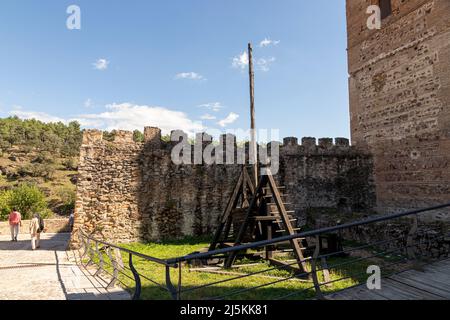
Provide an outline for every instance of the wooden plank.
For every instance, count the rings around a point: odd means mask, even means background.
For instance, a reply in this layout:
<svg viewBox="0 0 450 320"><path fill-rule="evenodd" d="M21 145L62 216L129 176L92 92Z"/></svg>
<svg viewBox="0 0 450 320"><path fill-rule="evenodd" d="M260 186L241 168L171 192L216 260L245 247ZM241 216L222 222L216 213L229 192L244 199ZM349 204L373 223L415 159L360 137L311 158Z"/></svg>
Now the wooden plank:
<svg viewBox="0 0 450 320"><path fill-rule="evenodd" d="M272 175L268 175L268 183L274 197L273 197L284 224L286 228L290 235L294 235L295 233L292 226L290 222L290 218L284 206L282 201L281 196L277 188L276 183ZM299 241L295 239L291 240L291 244L294 249L294 252L300 269L304 272L307 270L302 251L301 250L301 246Z"/></svg>
<svg viewBox="0 0 450 320"><path fill-rule="evenodd" d="M253 194L255 193L255 189L256 187L253 183L251 178L250 177L246 169L244 169L244 175L245 181L251 192L251 194Z"/></svg>
<svg viewBox="0 0 450 320"><path fill-rule="evenodd" d="M273 222L277 220L278 218L279 220L279 217L273 216L254 216L251 218L257 221L273 221Z"/></svg>
<svg viewBox="0 0 450 320"><path fill-rule="evenodd" d="M428 300L435 300L450 299L450 260L445 260L424 267L424 272L413 270L403 272L382 280L382 290L370 290L364 285L362 285L344 290L327 296L327 299L336 300Z"/></svg>
<svg viewBox="0 0 450 320"><path fill-rule="evenodd" d="M440 300L445 299L444 297L437 295L431 293L420 289L410 285L405 284L401 282L387 278L382 280L382 284L381 295L386 290L391 291L396 299L419 300Z"/></svg>
<svg viewBox="0 0 450 320"><path fill-rule="evenodd" d="M370 290L364 285L363 285L331 295L330 299L363 300L433 300L440 299L440 297L422 291L399 283L396 283L392 280L384 279L382 282L382 290Z"/></svg>
<svg viewBox="0 0 450 320"><path fill-rule="evenodd" d="M293 227L292 232L294 232L293 234L297 233L296 232L296 231L300 231L302 229L300 228L294 228ZM275 232L280 233L286 232L289 230L278 230ZM292 235L291 232L290 235Z"/></svg>
<svg viewBox="0 0 450 320"><path fill-rule="evenodd" d="M278 186L278 189L286 189L286 186ZM269 190L270 192L270 187L264 187L263 190Z"/></svg>
<svg viewBox="0 0 450 320"><path fill-rule="evenodd" d="M264 198L273 198L274 197L273 193L272 195L265 195ZM287 195L285 194L279 194L280 197L287 197Z"/></svg>
<svg viewBox="0 0 450 320"><path fill-rule="evenodd" d="M259 176L258 171L258 165L257 161L258 155L257 156L258 148L256 138L256 127L255 116L254 81L255 76L253 66L253 50L252 45L250 42L248 45L249 75L250 87L250 103L251 133L250 146L253 152L253 162L254 160L253 167L253 171L255 186L258 184L258 180ZM252 153L250 151L250 156Z"/></svg>
<svg viewBox="0 0 450 320"><path fill-rule="evenodd" d="M376 293L369 290L365 287L361 286L357 286L352 288L346 289L336 293L326 296L327 299L334 300L388 300L388 299L382 296L376 294Z"/></svg>
<svg viewBox="0 0 450 320"><path fill-rule="evenodd" d="M288 220L291 222L295 222L299 219L292 219ZM277 220L274 222L278 223L282 223L284 221L280 220ZM279 218L277 217L276 217L277 219Z"/></svg>
<svg viewBox="0 0 450 320"><path fill-rule="evenodd" d="M409 271L401 274L392 276L391 278L396 281L412 286L416 288L433 294L442 297L446 299L450 299L450 283L442 283L434 281L432 277L431 278L422 274L422 275L415 271Z"/></svg>
<svg viewBox="0 0 450 320"><path fill-rule="evenodd" d="M275 214L279 215L281 213L279 212L275 211L273 212L269 212L272 214L277 215ZM287 214L295 214L295 211L286 211Z"/></svg>
<svg viewBox="0 0 450 320"><path fill-rule="evenodd" d="M391 279L387 278L389 279L386 279L382 280L382 285L386 286L387 285L391 287L395 287L395 288L400 290L407 294L408 294L415 300L441 300L445 299L445 298L439 295L437 295L428 291L423 290L412 285L406 284L402 282Z"/></svg>
<svg viewBox="0 0 450 320"><path fill-rule="evenodd" d="M424 269L426 271L437 272L441 272L447 274L449 277L450 279L450 263L447 264L449 265L444 264L444 262L438 262L440 263L425 266Z"/></svg>
<svg viewBox="0 0 450 320"><path fill-rule="evenodd" d="M450 259L446 259L448 260L442 260L432 264L435 266L440 266L448 268L450 268Z"/></svg>
<svg viewBox="0 0 450 320"><path fill-rule="evenodd" d="M399 274L400 275L409 277L413 277L417 279L423 279L427 281L431 281L433 283L440 284L444 283L449 284L450 282L450 278L448 272L450 271L449 269L441 271L437 271L433 270L432 269L427 267L428 268L424 271L420 271L412 270Z"/></svg>
<svg viewBox="0 0 450 320"><path fill-rule="evenodd" d="M275 203L267 203L268 206L274 206L277 204ZM287 205L292 205L292 203L282 203L286 206Z"/></svg>

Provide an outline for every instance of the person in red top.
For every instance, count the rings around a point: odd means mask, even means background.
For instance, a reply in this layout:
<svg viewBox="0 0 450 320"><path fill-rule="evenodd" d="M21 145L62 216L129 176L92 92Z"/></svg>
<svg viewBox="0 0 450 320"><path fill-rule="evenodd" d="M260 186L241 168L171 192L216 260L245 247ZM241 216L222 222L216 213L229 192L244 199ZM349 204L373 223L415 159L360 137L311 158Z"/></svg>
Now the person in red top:
<svg viewBox="0 0 450 320"><path fill-rule="evenodd" d="M10 241L15 241L15 242L19 241L17 239L19 234L20 226L22 226L21 215L14 207L13 209L9 216L9 221L11 233L12 240Z"/></svg>

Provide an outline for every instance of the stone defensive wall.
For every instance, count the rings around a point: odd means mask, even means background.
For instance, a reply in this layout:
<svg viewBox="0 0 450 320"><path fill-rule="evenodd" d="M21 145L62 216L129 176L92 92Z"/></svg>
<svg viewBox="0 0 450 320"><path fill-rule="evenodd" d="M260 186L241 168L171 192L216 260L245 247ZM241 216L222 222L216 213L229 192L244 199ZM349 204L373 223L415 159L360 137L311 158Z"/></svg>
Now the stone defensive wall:
<svg viewBox="0 0 450 320"><path fill-rule="evenodd" d="M80 155L74 231L80 228L98 237L117 242L150 241L187 236L211 235L215 229L218 217L223 211L239 176L242 164L227 164L236 160L238 151L235 137L227 134L228 139L234 139L235 150L228 154L224 149L223 164L174 164L171 155L178 142L166 142L161 139L161 129L148 127L144 131L145 142L141 143L133 142L133 132L117 131L114 142L104 141L102 131L85 130ZM271 158L275 146L279 147L279 169L275 177L280 186L286 186L287 199L302 224L306 219L306 211L313 209L342 209L368 212L376 203L373 181L373 161L370 155L351 146L346 138L328 139L303 138L301 142L292 137L267 145ZM192 160L198 155L198 150L204 151L213 145L220 146L205 134L200 134L192 144ZM187 137L184 133L175 130L172 135ZM241 147L248 150L248 143ZM222 135L221 142L225 141Z"/></svg>

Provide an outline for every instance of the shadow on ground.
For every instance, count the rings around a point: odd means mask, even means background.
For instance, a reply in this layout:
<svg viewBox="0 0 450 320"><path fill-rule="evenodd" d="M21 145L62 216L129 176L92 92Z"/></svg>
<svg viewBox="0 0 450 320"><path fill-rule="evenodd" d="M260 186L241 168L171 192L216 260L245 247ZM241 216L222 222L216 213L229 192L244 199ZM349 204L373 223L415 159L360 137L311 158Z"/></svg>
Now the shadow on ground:
<svg viewBox="0 0 450 320"><path fill-rule="evenodd" d="M60 251L66 251L70 237L70 233L52 234L45 234L45 233L41 235L40 247L39 250ZM19 241L13 243L8 237L4 236L1 238L0 245L0 251L10 251L31 250L31 240L30 235L22 234L19 237Z"/></svg>

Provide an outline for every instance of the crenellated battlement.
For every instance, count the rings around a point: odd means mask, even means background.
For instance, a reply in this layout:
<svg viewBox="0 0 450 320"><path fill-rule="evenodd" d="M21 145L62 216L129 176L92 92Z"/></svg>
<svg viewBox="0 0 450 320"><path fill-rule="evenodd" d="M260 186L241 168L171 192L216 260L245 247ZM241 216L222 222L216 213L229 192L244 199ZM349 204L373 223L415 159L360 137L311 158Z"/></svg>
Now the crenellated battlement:
<svg viewBox="0 0 450 320"><path fill-rule="evenodd" d="M244 149L247 154L249 150L249 142L239 143L236 136L232 134L224 134L220 136L218 141L205 132L196 134L195 138L189 140L189 135L181 130L175 130L170 133L171 141L166 141L162 139L161 129L154 127L144 127L144 142L135 142L133 139L133 132L120 130L115 132L114 140L112 142L104 140L102 131L98 130L85 130L83 136L83 147L95 146L104 144L109 146L114 145L121 148L128 147L139 148L144 147L148 149L166 151L171 149L183 141L187 145L191 145L193 150L200 145L205 149L212 144L217 148L223 147L223 151L233 145L235 150ZM294 154L302 155L306 154L331 155L334 153L341 155L347 152L354 154L361 151L356 151L354 147L350 145L349 139L340 137L336 138L327 138L303 137L300 144L298 137L285 137L282 142L278 141L273 141L266 144L258 144L258 149L265 148L272 150L278 149L283 154L296 155Z"/></svg>
<svg viewBox="0 0 450 320"><path fill-rule="evenodd" d="M90 145L102 142L103 140L103 132L100 130L84 130L83 133L82 145Z"/></svg>

